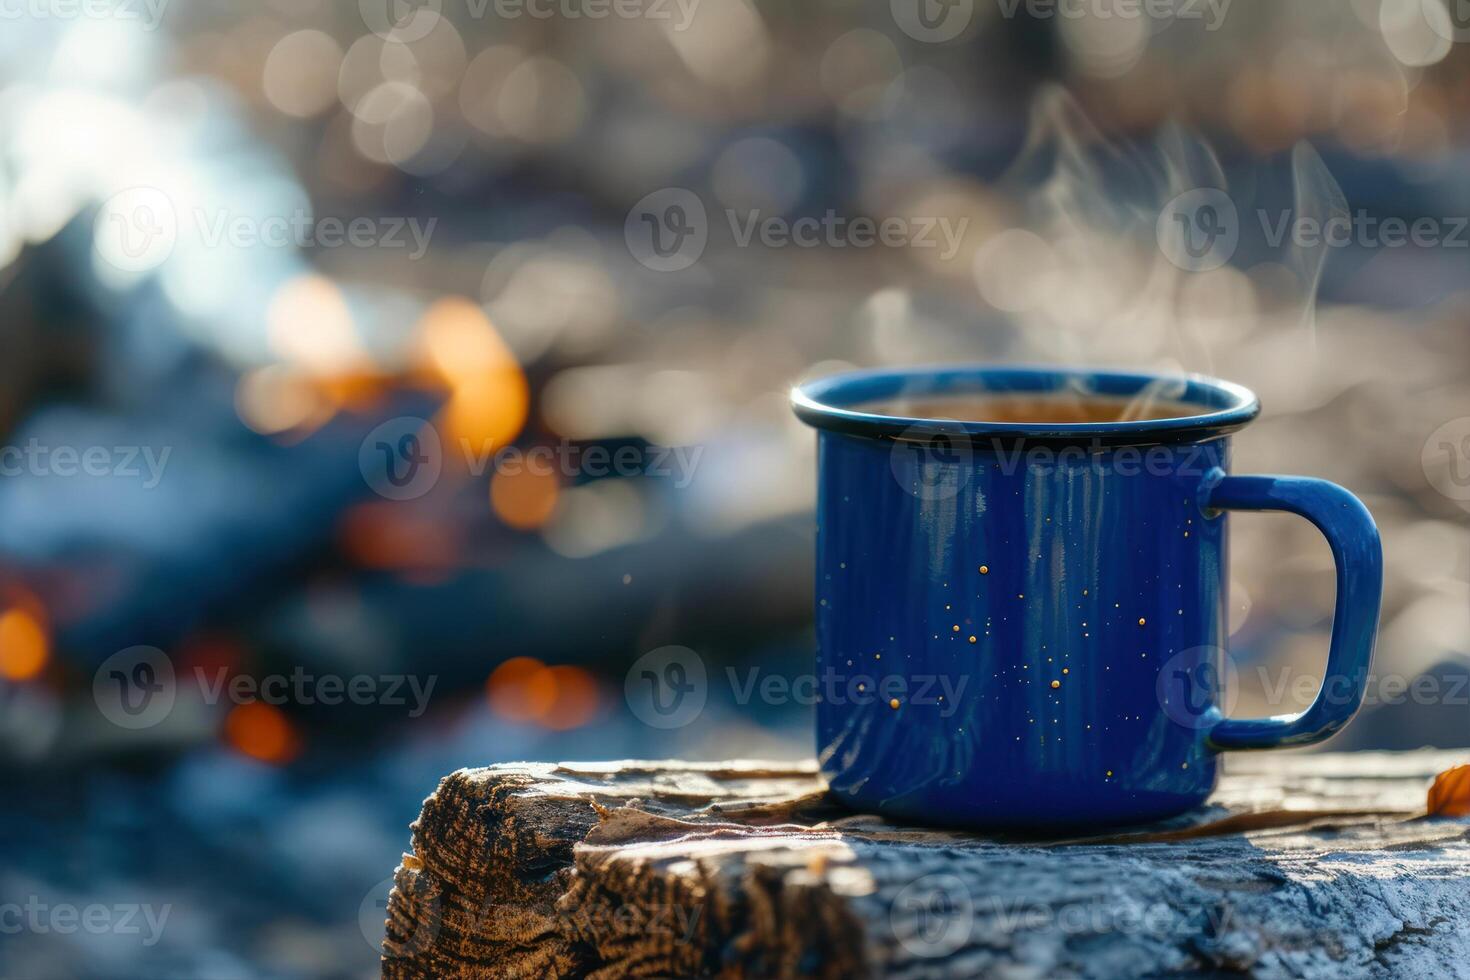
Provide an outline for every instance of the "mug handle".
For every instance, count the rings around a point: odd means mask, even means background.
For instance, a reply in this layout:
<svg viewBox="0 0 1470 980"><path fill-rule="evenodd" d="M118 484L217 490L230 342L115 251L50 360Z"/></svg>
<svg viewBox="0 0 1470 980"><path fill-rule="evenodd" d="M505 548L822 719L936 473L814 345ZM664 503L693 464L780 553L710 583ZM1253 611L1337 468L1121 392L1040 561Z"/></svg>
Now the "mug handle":
<svg viewBox="0 0 1470 980"><path fill-rule="evenodd" d="M1293 476L1227 476L1217 469L1202 488L1201 503L1208 517L1224 510L1281 511L1300 515L1318 527L1330 546L1336 569L1337 586L1328 660L1320 691L1308 710L1295 714L1249 719L1223 719L1210 730L1207 741L1216 750L1253 749L1311 745L1332 736L1350 720L1362 703L1379 620L1382 585L1382 553L1378 530L1367 508L1350 492L1325 480Z"/></svg>

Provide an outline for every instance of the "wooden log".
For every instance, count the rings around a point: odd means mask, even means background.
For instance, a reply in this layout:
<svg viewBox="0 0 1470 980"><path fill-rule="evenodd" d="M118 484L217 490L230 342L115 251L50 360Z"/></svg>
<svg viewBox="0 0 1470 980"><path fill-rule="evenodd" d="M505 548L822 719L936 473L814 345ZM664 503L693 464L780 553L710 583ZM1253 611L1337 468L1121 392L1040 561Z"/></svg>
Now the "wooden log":
<svg viewBox="0 0 1470 980"><path fill-rule="evenodd" d="M1452 753L1285 754L1231 757L1211 805L1171 823L1131 833L1073 841L1018 840L899 825L836 807L808 767L750 763L625 762L501 765L452 773L425 803L389 899L384 977L1112 977L1235 973L1291 977L1466 976L1470 971L1470 849L1466 821L1423 818L1426 785L1433 774L1462 760Z"/></svg>

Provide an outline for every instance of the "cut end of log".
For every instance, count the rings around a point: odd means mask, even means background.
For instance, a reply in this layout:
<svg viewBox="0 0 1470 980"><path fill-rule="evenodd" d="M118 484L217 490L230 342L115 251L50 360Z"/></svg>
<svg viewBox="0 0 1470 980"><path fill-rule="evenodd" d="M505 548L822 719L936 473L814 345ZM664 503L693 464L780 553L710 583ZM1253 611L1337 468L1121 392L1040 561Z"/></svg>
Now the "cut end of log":
<svg viewBox="0 0 1470 980"><path fill-rule="evenodd" d="M1470 958L1470 944L1457 924L1470 916L1470 848L1464 823L1403 818L1421 810L1426 779L1454 760L1442 752L1233 758L1210 808L1167 828L1106 840L1020 841L909 826L843 810L826 795L812 767L750 762L703 764L668 762L509 764L452 773L425 802L390 898L384 977L833 977L1110 976L1229 971L1310 976L1392 975L1398 971L1451 973Z"/></svg>

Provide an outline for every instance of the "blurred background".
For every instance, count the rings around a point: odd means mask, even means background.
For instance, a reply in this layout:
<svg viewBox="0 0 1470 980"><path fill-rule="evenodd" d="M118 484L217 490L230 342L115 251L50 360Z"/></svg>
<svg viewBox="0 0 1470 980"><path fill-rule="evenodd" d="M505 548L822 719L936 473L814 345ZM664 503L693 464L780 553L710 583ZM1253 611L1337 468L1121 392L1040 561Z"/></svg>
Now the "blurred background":
<svg viewBox="0 0 1470 980"><path fill-rule="evenodd" d="M0 8L0 757L8 799L0 814L0 976L351 977L375 975L388 882L422 800L451 769L500 761L645 756L806 758L811 752L811 704L750 694L749 680L809 671L814 440L786 407L791 383L850 366L946 361L1052 361L1212 372L1256 389L1265 414L1237 439L1235 469L1324 476L1360 494L1381 523L1388 562L1383 627L1368 707L1332 749L1470 745L1470 115L1470 28L1439 0L1234 5L1224 0L429 0L17 0ZM1303 521L1254 515L1233 521L1231 640L1240 715L1294 710L1312 698L1335 589L1329 551ZM704 671L698 707L671 724L637 700L630 666L672 658Z"/></svg>

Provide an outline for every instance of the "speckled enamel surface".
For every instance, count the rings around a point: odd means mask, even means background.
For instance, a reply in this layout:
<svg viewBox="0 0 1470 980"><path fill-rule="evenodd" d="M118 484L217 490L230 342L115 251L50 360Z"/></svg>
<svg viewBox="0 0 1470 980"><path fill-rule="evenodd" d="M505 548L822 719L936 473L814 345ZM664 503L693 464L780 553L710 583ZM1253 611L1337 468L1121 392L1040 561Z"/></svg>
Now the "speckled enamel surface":
<svg viewBox="0 0 1470 980"><path fill-rule="evenodd" d="M845 684L827 684L817 713L821 768L834 790L856 804L938 821L1020 823L1066 815L1081 797L1094 818L1123 820L1188 809L1214 788L1216 758L1197 729L1179 725L1159 708L1160 666L1185 669L1179 653L1204 662L1222 642L1225 618L1224 517L1206 517L1198 503L1199 476L1220 463L1225 441L1159 450L1182 475L1162 477L1113 473L1109 453L1010 472L1004 454L976 453L964 469L931 459L928 448L824 432L820 437L817 615L820 677L835 670L883 696L843 698Z"/></svg>

